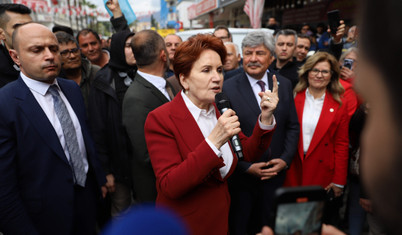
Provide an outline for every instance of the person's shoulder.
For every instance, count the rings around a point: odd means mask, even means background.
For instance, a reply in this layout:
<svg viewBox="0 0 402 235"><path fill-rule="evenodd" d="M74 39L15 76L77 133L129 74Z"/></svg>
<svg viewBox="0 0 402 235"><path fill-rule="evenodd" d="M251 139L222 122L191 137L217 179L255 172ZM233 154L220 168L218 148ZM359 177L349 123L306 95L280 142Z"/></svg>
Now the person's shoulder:
<svg viewBox="0 0 402 235"><path fill-rule="evenodd" d="M291 81L289 79L282 75L277 72L274 72L271 74L276 75L277 81L280 83L277 85L281 86L282 84L282 88L284 86L289 87L287 86L291 87L292 85Z"/></svg>
<svg viewBox="0 0 402 235"><path fill-rule="evenodd" d="M244 71L243 67L239 67L239 68L225 72L224 77L225 81L230 80L234 77L238 75L239 74L245 73L244 72Z"/></svg>
<svg viewBox="0 0 402 235"><path fill-rule="evenodd" d="M242 71L237 71L234 75L230 77L231 78L224 81L224 86L231 86L237 84L239 80L244 79L245 79L244 77L246 76L245 72L241 67Z"/></svg>
<svg viewBox="0 0 402 235"><path fill-rule="evenodd" d="M17 78L17 80L11 82L0 88L0 96L3 97L11 97L15 95L15 92L19 90L20 89L20 85ZM0 101L1 102L5 101L6 103L7 101L7 100L3 98L1 98Z"/></svg>
<svg viewBox="0 0 402 235"><path fill-rule="evenodd" d="M75 82L73 80L67 79L60 77L58 77L56 78L59 85L63 87L75 88L79 88L79 85Z"/></svg>

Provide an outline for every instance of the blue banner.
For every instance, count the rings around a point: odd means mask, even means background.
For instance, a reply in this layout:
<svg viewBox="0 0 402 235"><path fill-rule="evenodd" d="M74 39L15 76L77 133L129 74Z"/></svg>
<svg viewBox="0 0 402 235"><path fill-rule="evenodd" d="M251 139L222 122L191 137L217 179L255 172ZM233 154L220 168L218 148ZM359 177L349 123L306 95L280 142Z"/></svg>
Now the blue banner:
<svg viewBox="0 0 402 235"><path fill-rule="evenodd" d="M118 0L120 7L121 10L126 19L128 24L130 24L136 20L136 16L129 3L128 0ZM109 0L104 0L105 7L108 12L110 16L113 16L113 14L108 8L106 5L106 4L108 1Z"/></svg>

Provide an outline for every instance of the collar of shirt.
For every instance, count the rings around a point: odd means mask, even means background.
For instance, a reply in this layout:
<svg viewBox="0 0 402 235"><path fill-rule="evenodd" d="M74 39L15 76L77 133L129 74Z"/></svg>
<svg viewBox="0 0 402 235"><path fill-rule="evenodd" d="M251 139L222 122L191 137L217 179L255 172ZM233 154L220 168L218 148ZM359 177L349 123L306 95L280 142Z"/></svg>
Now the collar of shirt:
<svg viewBox="0 0 402 235"><path fill-rule="evenodd" d="M306 90L306 99L312 100L315 101L319 102L318 101L322 102L324 101L326 92L322 95L322 97L315 99L313 95L310 93L308 87Z"/></svg>
<svg viewBox="0 0 402 235"><path fill-rule="evenodd" d="M58 82L57 84L57 79L54 79L53 83L51 84L35 80L28 77L22 73L20 73L20 75L24 82L28 87L31 90L43 96L45 96L48 90L51 85L55 84L59 87Z"/></svg>
<svg viewBox="0 0 402 235"><path fill-rule="evenodd" d="M203 109L198 108L197 106L193 104L193 103L182 90L181 93L182 96L186 106L189 110L191 114L196 121L199 119L200 115L202 115L206 117L216 117L215 109L213 105L211 104L208 111Z"/></svg>
<svg viewBox="0 0 402 235"><path fill-rule="evenodd" d="M139 70L137 70L137 73L149 82L154 86L169 100L170 100L169 94L168 93L166 89L166 80L162 77L157 76L149 74L142 72Z"/></svg>
<svg viewBox="0 0 402 235"><path fill-rule="evenodd" d="M258 80L252 77L247 73L246 74L247 77L252 89L258 103L259 105L261 101L260 95L259 97L258 93L261 92L261 88L258 84L257 82L261 80L262 81L265 83L265 87L267 91L269 88L268 79L268 75L267 75L269 71L267 69L267 72L263 74L265 75L259 80Z"/></svg>

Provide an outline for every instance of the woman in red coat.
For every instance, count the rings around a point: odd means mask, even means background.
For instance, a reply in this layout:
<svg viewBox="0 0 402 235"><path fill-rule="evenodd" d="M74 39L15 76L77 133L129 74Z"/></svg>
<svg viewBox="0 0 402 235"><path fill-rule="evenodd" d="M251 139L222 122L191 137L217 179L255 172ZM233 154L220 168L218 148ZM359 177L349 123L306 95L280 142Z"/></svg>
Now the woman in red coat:
<svg viewBox="0 0 402 235"><path fill-rule="evenodd" d="M259 120L256 124L252 137L247 138L240 131L240 124L234 111L230 109L220 115L214 103L216 94L221 92L223 81L223 66L227 52L220 38L209 35L197 35L182 43L176 50L174 64L174 72L184 89L172 101L154 110L148 115L145 126L145 136L151 161L156 178L156 186L158 193L156 202L158 206L166 206L178 213L189 226L191 234L215 234L220 235L228 233L228 218L230 198L226 181L233 171L238 160L231 150L228 141L233 135L238 134L243 147L244 159L248 161L257 160L269 146L275 124L273 113L278 102L277 82L274 82L273 91L261 92L262 101L260 105L262 110Z"/></svg>
<svg viewBox="0 0 402 235"><path fill-rule="evenodd" d="M332 188L336 197L341 195L346 182L348 163L348 131L349 117L347 111L347 105L342 103L341 98L344 90L339 81L339 76L340 72L339 65L335 58L331 55L325 52L318 52L309 58L304 65L300 68L299 75L300 79L294 90L296 94L295 103L301 129L299 140L298 151L288 171L285 185L289 186L310 185L320 185L328 191Z"/></svg>

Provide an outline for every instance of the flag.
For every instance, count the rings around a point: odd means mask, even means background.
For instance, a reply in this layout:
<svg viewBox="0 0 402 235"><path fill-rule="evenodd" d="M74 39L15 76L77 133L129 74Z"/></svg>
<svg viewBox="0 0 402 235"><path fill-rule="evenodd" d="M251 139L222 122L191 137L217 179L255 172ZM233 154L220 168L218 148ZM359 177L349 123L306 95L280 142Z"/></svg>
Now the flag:
<svg viewBox="0 0 402 235"><path fill-rule="evenodd" d="M124 15L126 19L128 24L130 24L136 20L136 16L128 0L118 0L119 4L123 14ZM108 8L106 4L108 1L109 0L104 0L105 7L110 16L113 16L113 14Z"/></svg>
<svg viewBox="0 0 402 235"><path fill-rule="evenodd" d="M248 15L250 20L250 24L252 27L253 28L261 28L261 20L264 7L265 0L246 0L243 11Z"/></svg>

